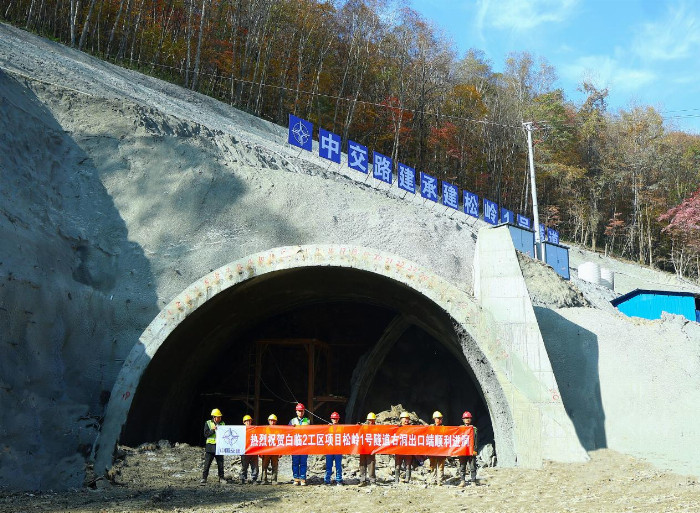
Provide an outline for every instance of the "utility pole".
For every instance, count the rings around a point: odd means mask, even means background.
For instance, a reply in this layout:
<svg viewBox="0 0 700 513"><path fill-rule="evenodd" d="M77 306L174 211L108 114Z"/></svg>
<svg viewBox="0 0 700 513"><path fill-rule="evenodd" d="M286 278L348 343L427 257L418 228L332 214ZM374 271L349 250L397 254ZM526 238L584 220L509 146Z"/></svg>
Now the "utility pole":
<svg viewBox="0 0 700 513"><path fill-rule="evenodd" d="M523 122L523 128L527 131L528 149L528 156L530 172L532 198L534 227L536 251L538 259L542 259L542 252L539 225L540 227L539 218L536 185L532 138L533 122Z"/></svg>

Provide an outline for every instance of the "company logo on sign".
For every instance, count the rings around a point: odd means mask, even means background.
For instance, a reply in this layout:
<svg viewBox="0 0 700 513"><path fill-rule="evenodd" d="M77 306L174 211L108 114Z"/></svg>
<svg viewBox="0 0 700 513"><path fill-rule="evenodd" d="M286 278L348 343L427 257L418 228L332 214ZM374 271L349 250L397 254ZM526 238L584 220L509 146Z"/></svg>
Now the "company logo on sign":
<svg viewBox="0 0 700 513"><path fill-rule="evenodd" d="M219 455L240 455L245 454L246 436L246 426L224 425L220 425L217 429L216 454Z"/></svg>
<svg viewBox="0 0 700 513"><path fill-rule="evenodd" d="M293 145L309 151L312 149L312 140L313 124L310 122L290 114L289 117L289 129L288 142Z"/></svg>
<svg viewBox="0 0 700 513"><path fill-rule="evenodd" d="M234 432L229 430L230 431L227 431L223 438L226 444L230 446L232 446L237 442L239 438L238 434Z"/></svg>

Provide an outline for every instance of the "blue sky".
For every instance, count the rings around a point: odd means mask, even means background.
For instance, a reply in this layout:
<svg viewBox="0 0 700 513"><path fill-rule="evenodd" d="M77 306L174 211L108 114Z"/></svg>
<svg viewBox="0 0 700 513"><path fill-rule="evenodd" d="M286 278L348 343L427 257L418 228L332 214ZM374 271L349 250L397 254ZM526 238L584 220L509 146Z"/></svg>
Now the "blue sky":
<svg viewBox="0 0 700 513"><path fill-rule="evenodd" d="M409 0L411 6L453 40L460 57L471 47L484 51L495 71L503 71L506 57L512 51L529 51L535 58L544 57L556 70L559 79L554 86L564 89L567 98L579 104L584 98L576 89L585 77L599 88L609 88L608 106L611 112L637 105L651 105L662 113L669 129L673 127L700 135L700 1L690 0Z"/></svg>

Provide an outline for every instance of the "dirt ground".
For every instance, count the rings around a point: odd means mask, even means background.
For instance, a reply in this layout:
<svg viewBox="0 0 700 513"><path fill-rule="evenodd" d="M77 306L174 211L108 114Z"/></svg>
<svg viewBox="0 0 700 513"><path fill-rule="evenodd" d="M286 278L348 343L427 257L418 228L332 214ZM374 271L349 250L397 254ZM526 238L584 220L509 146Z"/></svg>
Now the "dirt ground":
<svg viewBox="0 0 700 513"><path fill-rule="evenodd" d="M566 512L633 511L637 512L700 511L700 485L697 479L657 470L648 463L610 450L599 450L591 453L591 462L583 464L546 463L540 470L479 468L478 485L458 489L454 463L448 462L445 486L427 485L426 468L417 467L412 484L392 485L390 458L385 456L378 464L379 485L368 487L357 487L357 456L344 456L344 478L346 486L323 486L323 458L310 457L309 486L304 488L291 486L290 457L282 458L280 474L283 479L277 486L228 484L217 483L215 463L207 484L200 487L202 449L184 444L171 447L166 443L144 445L137 449L122 447L122 457L115 467L114 484L102 479L83 489L58 493L16 493L0 495L0 512L97 512L104 513L131 512L260 512L297 510L305 512L436 512L461 511L497 512ZM226 478L237 478L240 468L236 457L225 462Z"/></svg>

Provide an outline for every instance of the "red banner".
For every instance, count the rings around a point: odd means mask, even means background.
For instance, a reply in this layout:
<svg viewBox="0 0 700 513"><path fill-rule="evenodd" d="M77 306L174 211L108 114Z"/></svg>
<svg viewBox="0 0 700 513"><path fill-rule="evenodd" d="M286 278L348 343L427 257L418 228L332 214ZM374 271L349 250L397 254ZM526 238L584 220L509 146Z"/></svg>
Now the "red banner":
<svg viewBox="0 0 700 513"><path fill-rule="evenodd" d="M255 426L246 428L246 454L296 455L301 454L391 454L437 456L474 456L473 426L406 426L384 425L307 425L305 426Z"/></svg>

